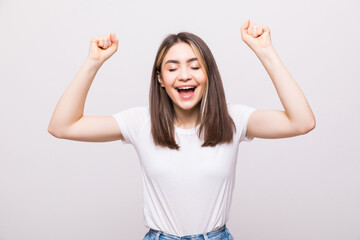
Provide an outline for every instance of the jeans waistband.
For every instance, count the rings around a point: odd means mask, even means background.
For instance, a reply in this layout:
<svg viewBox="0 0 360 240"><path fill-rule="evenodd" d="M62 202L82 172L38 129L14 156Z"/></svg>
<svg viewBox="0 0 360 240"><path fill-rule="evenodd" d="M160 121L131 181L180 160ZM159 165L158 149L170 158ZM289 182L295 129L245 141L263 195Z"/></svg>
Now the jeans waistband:
<svg viewBox="0 0 360 240"><path fill-rule="evenodd" d="M151 232L156 235L156 239L154 240L159 240L161 236L161 239L176 240L184 239L191 240L208 240L208 238L216 236L222 233L223 233L226 228L226 223L224 226L218 229L207 233L201 234L191 235L181 236L177 236L167 233L157 230L150 228L150 232Z"/></svg>

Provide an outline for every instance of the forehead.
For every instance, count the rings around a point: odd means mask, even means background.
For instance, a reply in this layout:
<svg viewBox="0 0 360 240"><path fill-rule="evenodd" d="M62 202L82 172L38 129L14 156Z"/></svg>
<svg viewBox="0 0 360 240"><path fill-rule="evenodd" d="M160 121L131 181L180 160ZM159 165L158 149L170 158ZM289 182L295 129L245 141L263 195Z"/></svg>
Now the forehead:
<svg viewBox="0 0 360 240"><path fill-rule="evenodd" d="M187 59L196 57L196 56L193 50L189 44L182 42L174 44L170 49L169 49L167 53L164 57L164 62L165 64L166 60L172 59L181 60L187 60Z"/></svg>

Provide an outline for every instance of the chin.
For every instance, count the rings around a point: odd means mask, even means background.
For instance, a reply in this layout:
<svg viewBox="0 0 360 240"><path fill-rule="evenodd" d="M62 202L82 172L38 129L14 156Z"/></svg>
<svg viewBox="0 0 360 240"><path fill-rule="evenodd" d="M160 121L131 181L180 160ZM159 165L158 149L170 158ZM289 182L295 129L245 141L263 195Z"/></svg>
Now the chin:
<svg viewBox="0 0 360 240"><path fill-rule="evenodd" d="M191 110L195 108L200 107L200 101L195 104L191 103L180 103L176 104L178 108L182 109L183 110Z"/></svg>

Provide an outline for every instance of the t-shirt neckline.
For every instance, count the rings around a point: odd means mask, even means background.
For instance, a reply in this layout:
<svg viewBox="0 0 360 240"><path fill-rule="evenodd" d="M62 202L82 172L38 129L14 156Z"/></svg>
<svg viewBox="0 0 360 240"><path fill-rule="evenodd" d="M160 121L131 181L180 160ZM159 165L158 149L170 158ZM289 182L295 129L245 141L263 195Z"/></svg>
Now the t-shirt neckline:
<svg viewBox="0 0 360 240"><path fill-rule="evenodd" d="M200 125L199 123L196 127L189 129L185 129L178 127L175 125L174 126L176 131L183 134L188 134L186 135L196 133L198 129L200 126Z"/></svg>

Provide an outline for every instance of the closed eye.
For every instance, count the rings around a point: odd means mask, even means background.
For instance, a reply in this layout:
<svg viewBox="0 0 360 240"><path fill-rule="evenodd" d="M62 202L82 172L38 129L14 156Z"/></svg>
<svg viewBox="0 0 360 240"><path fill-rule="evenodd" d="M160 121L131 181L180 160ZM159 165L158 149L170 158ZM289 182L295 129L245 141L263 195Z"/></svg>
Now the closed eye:
<svg viewBox="0 0 360 240"><path fill-rule="evenodd" d="M201 68L199 67L192 67L193 70L197 70ZM177 69L169 69L170 72L172 72L176 70Z"/></svg>

